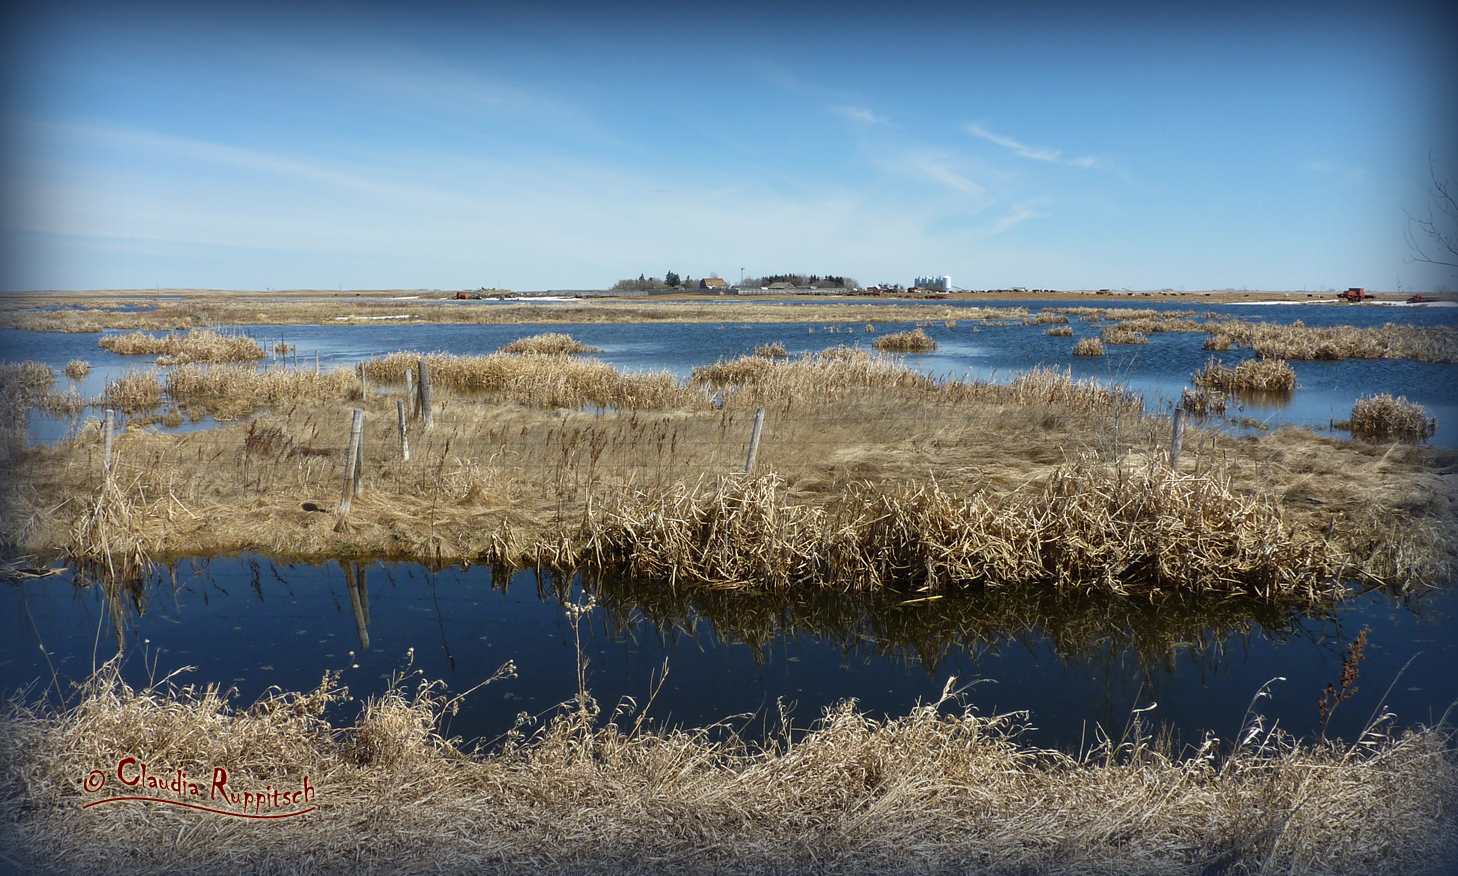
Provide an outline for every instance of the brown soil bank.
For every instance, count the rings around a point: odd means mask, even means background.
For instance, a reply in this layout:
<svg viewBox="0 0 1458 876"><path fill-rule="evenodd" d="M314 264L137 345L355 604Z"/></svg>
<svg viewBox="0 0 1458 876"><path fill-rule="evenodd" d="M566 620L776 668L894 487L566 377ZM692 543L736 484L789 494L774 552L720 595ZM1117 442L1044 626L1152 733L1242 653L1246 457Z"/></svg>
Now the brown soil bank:
<svg viewBox="0 0 1458 876"><path fill-rule="evenodd" d="M211 690L129 689L105 669L60 713L11 705L0 720L0 857L26 872L83 874L224 873L618 873L1339 874L1441 874L1457 854L1458 770L1447 729L1429 729L1392 737L1373 727L1357 742L1299 745L1252 720L1233 749L1211 740L1177 757L1135 729L1116 740L1100 736L1079 756L1021 746L1014 719L961 712L945 700L888 721L873 721L849 703L831 709L812 727L753 744L727 729L664 732L627 717L603 724L590 697L538 730L527 724L489 753L464 754L437 732L448 705L438 688L405 684L369 703L354 726L332 725L322 711L343 696L330 677L309 694L278 694L241 709ZM200 795L122 786L117 778L138 776L141 764L166 783L182 776L201 785ZM192 801L228 812L303 815L257 821L156 802L89 803L125 795ZM220 768L232 793L265 792L264 801L207 799ZM279 804L271 791L306 795Z"/></svg>
<svg viewBox="0 0 1458 876"><path fill-rule="evenodd" d="M1347 584L1402 587L1451 579L1456 454L1420 446L1336 441L1293 429L1250 441L1190 430L1177 471L1167 465L1168 421L1139 414L1139 400L1122 390L1035 370L1006 386L931 379L885 357L841 351L783 362L753 356L700 369L688 383L655 374L623 374L601 363L558 356L426 357L437 385L431 426L410 422L408 461L398 431L399 385L408 358L398 354L365 364L369 393L353 374L188 365L168 379L172 400L194 414L253 417L204 432L167 435L134 424L116 437L110 479L103 472L104 439L94 424L55 448L4 442L3 539L23 551L96 562L252 551L293 558L382 558L562 568L608 567L716 588L916 589L932 592L951 587L1049 587L1066 591L1148 595L1176 591L1309 603L1337 599ZM347 514L339 514L352 407L364 410L359 492ZM743 474L756 409L767 411L754 472Z"/></svg>

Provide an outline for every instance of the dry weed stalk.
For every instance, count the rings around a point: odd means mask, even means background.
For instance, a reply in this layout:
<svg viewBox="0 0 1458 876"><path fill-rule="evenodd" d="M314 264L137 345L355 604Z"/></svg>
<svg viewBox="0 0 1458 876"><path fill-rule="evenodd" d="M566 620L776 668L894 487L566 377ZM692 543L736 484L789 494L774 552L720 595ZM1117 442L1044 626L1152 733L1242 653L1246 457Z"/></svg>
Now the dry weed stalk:
<svg viewBox="0 0 1458 876"><path fill-rule="evenodd" d="M1073 348L1073 355L1094 357L1104 355L1103 343L1097 338L1083 338L1078 341Z"/></svg>

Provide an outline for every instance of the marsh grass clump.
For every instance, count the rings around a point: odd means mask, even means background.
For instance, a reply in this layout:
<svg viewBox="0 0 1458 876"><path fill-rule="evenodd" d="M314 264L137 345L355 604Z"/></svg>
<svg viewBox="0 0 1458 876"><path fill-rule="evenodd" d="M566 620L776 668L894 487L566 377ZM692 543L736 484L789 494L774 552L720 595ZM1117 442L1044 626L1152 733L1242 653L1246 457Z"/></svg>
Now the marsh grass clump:
<svg viewBox="0 0 1458 876"><path fill-rule="evenodd" d="M601 352L598 348L583 344L564 333L549 332L518 339L501 347L498 352L510 354L519 354L526 353L546 355L564 355Z"/></svg>
<svg viewBox="0 0 1458 876"><path fill-rule="evenodd" d="M108 382L103 393L103 400L106 406L131 414L149 411L161 405L163 400L163 389L157 370L156 371L130 372Z"/></svg>
<svg viewBox="0 0 1458 876"><path fill-rule="evenodd" d="M1101 340L1097 338L1083 338L1078 341L1073 348L1073 355L1094 357L1104 355L1104 349Z"/></svg>
<svg viewBox="0 0 1458 876"><path fill-rule="evenodd" d="M0 363L0 393L23 403L32 404L50 392L55 382L55 371L46 364L29 360L18 363Z"/></svg>
<svg viewBox="0 0 1458 876"><path fill-rule="evenodd" d="M1101 333L1101 339L1103 343L1117 345L1131 345L1148 344L1148 337L1140 332L1129 329L1121 323L1104 327Z"/></svg>
<svg viewBox="0 0 1458 876"><path fill-rule="evenodd" d="M1359 399L1354 405L1349 426L1354 436L1368 441L1398 440L1414 442L1422 441L1434 434L1437 429L1436 419L1428 417L1426 409L1421 405L1408 401L1405 396L1394 397L1389 393Z"/></svg>
<svg viewBox="0 0 1458 876"><path fill-rule="evenodd" d="M1219 324L1217 334L1228 336L1232 341L1252 350L1262 357L1295 360L1321 360L1394 358L1451 364L1458 363L1458 327L1450 326L1417 327L1388 324L1378 327L1334 326L1307 326L1299 320L1288 325L1230 319Z"/></svg>
<svg viewBox="0 0 1458 876"><path fill-rule="evenodd" d="M51 392L36 405L39 409L56 416L76 415L85 410L89 404L73 387L62 393Z"/></svg>
<svg viewBox="0 0 1458 876"><path fill-rule="evenodd" d="M727 724L698 729L667 728L620 712L604 719L584 692L567 701L539 728L525 721L496 747L469 752L442 731L457 697L417 675L399 676L351 722L337 715L350 696L331 672L309 693L272 691L248 706L215 687L179 686L173 677L139 690L126 686L113 663L92 676L64 706L11 700L0 717L0 806L11 818L0 852L21 871L147 874L185 872L406 872L425 860L441 872L546 873L641 872L643 860L673 861L676 874L904 872L910 854L921 872L1112 873L1285 872L1410 876L1457 853L1458 771L1447 726L1395 734L1373 725L1352 742L1297 742L1257 717L1244 722L1233 745L1210 739L1179 754L1139 722L1076 753L1030 747L1019 738L1025 715L980 715L954 698L950 678L941 696L898 717L875 719L849 700L829 707L807 728L781 713L782 727L756 739ZM206 780L222 767L237 788L314 788L314 813L267 824L174 807L112 808L107 819L79 808L97 798L76 779L125 757Z"/></svg>
<svg viewBox="0 0 1458 876"><path fill-rule="evenodd" d="M754 355L759 357L772 359L779 358L784 358L788 356L786 349L782 343L776 342L757 346L754 351Z"/></svg>
<svg viewBox="0 0 1458 876"><path fill-rule="evenodd" d="M426 360L433 385L461 394L485 396L495 401L509 401L534 407L579 408L591 405L633 409L679 407L699 411L710 406L710 400L702 394L684 387L667 371L621 372L600 360L531 353L463 357L437 353L423 355L399 352L361 363L370 380L403 384L406 370L417 370L420 359Z"/></svg>
<svg viewBox="0 0 1458 876"><path fill-rule="evenodd" d="M890 334L878 338L872 343L875 349L887 352L912 353L922 353L935 351L938 345L935 340L926 335L922 329L917 328L910 331Z"/></svg>
<svg viewBox="0 0 1458 876"><path fill-rule="evenodd" d="M1229 335L1221 333L1209 335L1202 344L1202 349L1221 352L1227 351L1231 348L1233 341Z"/></svg>
<svg viewBox="0 0 1458 876"><path fill-rule="evenodd" d="M1046 324L1059 325L1070 323L1069 317L1064 313L1045 310L1032 319L1031 324L1038 325Z"/></svg>
<svg viewBox="0 0 1458 876"><path fill-rule="evenodd" d="M1242 391L1288 393L1296 389L1296 376L1288 363L1279 359L1249 359L1231 369L1212 356L1204 368L1192 375L1193 382L1199 387L1229 392Z"/></svg>
<svg viewBox="0 0 1458 876"><path fill-rule="evenodd" d="M66 375L73 380L78 381L82 380L90 373L91 367L88 361L77 359L69 362L63 370Z"/></svg>
<svg viewBox="0 0 1458 876"><path fill-rule="evenodd" d="M1046 330L1045 333L1047 336L1060 337L1070 337L1074 335L1073 327L1066 325L1054 325Z"/></svg>
<svg viewBox="0 0 1458 876"><path fill-rule="evenodd" d="M216 363L256 361L264 358L264 351L253 338L242 335L223 335L208 329L193 329L182 335L172 333L156 336L141 332L103 336L97 346L120 355L154 355L160 365L177 365L191 363Z"/></svg>
<svg viewBox="0 0 1458 876"><path fill-rule="evenodd" d="M261 408L287 403L315 402L324 403L345 400L356 394L358 383L352 371L342 368L327 373L308 369L272 368L261 370L245 365L194 365L181 366L165 373L167 395L179 406L196 409L222 420L238 419Z"/></svg>
<svg viewBox="0 0 1458 876"><path fill-rule="evenodd" d="M1227 399L1224 393L1210 388L1201 387L1194 390L1184 389L1181 395L1180 408L1186 412L1198 416L1223 415L1227 408Z"/></svg>

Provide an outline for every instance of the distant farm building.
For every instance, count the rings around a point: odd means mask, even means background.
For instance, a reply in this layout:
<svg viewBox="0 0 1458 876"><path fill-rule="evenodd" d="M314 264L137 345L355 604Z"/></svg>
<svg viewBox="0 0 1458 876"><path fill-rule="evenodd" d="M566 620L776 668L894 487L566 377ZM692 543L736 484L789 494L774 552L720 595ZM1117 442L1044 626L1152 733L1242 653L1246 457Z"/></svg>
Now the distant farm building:
<svg viewBox="0 0 1458 876"><path fill-rule="evenodd" d="M771 291L796 291L798 287L794 284L789 282L777 282L772 284L767 288Z"/></svg>
<svg viewBox="0 0 1458 876"><path fill-rule="evenodd" d="M728 289L728 285L723 279L716 277L708 277L700 280L699 287L702 290L707 290L724 291Z"/></svg>
<svg viewBox="0 0 1458 876"><path fill-rule="evenodd" d="M949 291L951 287L951 279L949 275L944 275L940 276L928 276L915 278L913 285L918 289L929 290Z"/></svg>

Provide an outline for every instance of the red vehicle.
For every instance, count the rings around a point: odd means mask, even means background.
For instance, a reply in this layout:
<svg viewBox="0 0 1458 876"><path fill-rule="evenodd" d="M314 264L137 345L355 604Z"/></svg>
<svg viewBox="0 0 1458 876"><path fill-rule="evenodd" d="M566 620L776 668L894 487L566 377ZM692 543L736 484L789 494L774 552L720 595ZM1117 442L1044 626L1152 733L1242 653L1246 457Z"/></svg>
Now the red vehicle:
<svg viewBox="0 0 1458 876"><path fill-rule="evenodd" d="M1338 297L1350 302L1358 302L1371 299L1373 296L1365 292L1365 289L1360 287L1352 287L1343 293L1339 293Z"/></svg>

